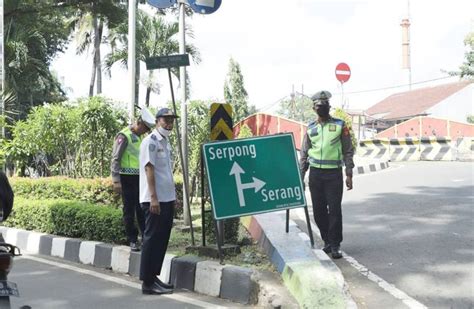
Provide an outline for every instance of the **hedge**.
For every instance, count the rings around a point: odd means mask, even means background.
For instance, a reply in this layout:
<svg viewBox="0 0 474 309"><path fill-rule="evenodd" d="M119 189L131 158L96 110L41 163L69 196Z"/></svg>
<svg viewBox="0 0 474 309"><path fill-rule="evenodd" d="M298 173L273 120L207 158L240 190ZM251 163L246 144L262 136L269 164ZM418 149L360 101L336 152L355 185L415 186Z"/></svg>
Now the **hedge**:
<svg viewBox="0 0 474 309"><path fill-rule="evenodd" d="M97 178L99 179L75 179L63 177L48 177L35 179L29 178L12 177L10 181L12 185L15 196L25 197L26 198L39 200L46 199L60 199L82 201L94 204L102 204L118 208L121 204L121 198L119 194L114 193L111 179Z"/></svg>
<svg viewBox="0 0 474 309"><path fill-rule="evenodd" d="M239 232L240 218L232 218L230 219L224 219L224 244L238 244ZM215 244L216 242L215 225L212 212L205 212L205 232L207 241L212 244Z"/></svg>
<svg viewBox="0 0 474 309"><path fill-rule="evenodd" d="M82 201L94 204L101 204L117 208L122 206L121 196L113 192L113 187L111 179L100 178L96 179L76 179L61 177L48 177L36 179L16 177L11 177L10 182L16 196L39 200L46 199L58 199ZM174 177L176 185L177 196L178 200L182 201L182 176L178 175ZM178 210L178 214L182 214L182 210Z"/></svg>
<svg viewBox="0 0 474 309"><path fill-rule="evenodd" d="M121 210L109 207L100 207L86 202L58 199L32 200L16 196L12 213L9 218L3 225L13 227L73 238L80 238L88 240L93 240L110 243L125 244L126 240Z"/></svg>

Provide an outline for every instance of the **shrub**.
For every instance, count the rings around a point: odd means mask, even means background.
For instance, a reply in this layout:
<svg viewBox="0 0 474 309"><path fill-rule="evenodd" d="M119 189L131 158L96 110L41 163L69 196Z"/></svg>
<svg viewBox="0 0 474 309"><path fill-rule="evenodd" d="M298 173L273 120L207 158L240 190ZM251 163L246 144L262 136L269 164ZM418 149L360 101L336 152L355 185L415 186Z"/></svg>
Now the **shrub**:
<svg viewBox="0 0 474 309"><path fill-rule="evenodd" d="M19 228L58 235L68 237L80 238L88 240L93 240L111 243L125 244L126 240L121 210L107 207L98 207L86 202L62 200L33 200L20 197L16 197L12 213L8 220L2 224L6 226Z"/></svg>
<svg viewBox="0 0 474 309"><path fill-rule="evenodd" d="M238 244L240 219L238 218L233 218L224 220L224 244ZM204 225L206 237L207 242L211 244L215 244L216 242L215 225L212 212L206 212L205 217L205 227Z"/></svg>
<svg viewBox="0 0 474 309"><path fill-rule="evenodd" d="M180 174L176 174L178 175L174 175L174 178L176 190L176 195L177 201L180 201L182 206L183 204L184 206L183 195L183 176ZM183 207L176 207L175 210L175 218L182 218L183 216Z"/></svg>
<svg viewBox="0 0 474 309"><path fill-rule="evenodd" d="M121 196L113 192L112 180L108 179L74 179L62 177L50 177L37 179L13 177L10 181L16 196L39 200L44 199L59 199L83 201L94 204L103 204L108 206L117 207L121 206Z"/></svg>

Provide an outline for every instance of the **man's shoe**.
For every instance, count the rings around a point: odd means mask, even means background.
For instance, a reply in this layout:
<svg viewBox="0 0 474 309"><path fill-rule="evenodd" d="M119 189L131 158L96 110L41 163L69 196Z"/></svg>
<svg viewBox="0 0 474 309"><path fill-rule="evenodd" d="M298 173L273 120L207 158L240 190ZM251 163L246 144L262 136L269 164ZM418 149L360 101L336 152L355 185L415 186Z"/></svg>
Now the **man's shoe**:
<svg viewBox="0 0 474 309"><path fill-rule="evenodd" d="M342 255L342 251L341 251L339 246L334 246L336 247L331 247L331 255L333 259L339 259L343 257Z"/></svg>
<svg viewBox="0 0 474 309"><path fill-rule="evenodd" d="M130 247L131 251L137 252L140 251L140 247L137 242L130 242Z"/></svg>
<svg viewBox="0 0 474 309"><path fill-rule="evenodd" d="M167 289L172 289L170 290L174 289L174 285L173 284L169 284L162 281L157 277L155 279L155 283L156 283L161 286Z"/></svg>
<svg viewBox="0 0 474 309"><path fill-rule="evenodd" d="M331 246L329 244L325 244L323 248L321 249L327 254L331 253Z"/></svg>
<svg viewBox="0 0 474 309"><path fill-rule="evenodd" d="M158 295L165 294L169 294L173 293L173 290L165 288L155 282L150 286L148 286L144 284L142 284L142 293L145 294L152 295L150 294Z"/></svg>

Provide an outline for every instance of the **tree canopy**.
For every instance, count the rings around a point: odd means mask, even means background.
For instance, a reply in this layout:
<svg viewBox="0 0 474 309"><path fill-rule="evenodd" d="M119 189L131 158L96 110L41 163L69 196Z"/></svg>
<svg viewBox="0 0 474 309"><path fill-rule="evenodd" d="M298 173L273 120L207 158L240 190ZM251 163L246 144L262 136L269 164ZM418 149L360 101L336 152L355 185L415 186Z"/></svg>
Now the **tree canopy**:
<svg viewBox="0 0 474 309"><path fill-rule="evenodd" d="M226 103L232 104L234 116L233 117L234 125L240 121L251 114L255 112L255 107L249 106L248 99L248 95L244 85L244 78L240 66L238 62L231 58L229 61L229 69L226 80L224 86L224 96Z"/></svg>

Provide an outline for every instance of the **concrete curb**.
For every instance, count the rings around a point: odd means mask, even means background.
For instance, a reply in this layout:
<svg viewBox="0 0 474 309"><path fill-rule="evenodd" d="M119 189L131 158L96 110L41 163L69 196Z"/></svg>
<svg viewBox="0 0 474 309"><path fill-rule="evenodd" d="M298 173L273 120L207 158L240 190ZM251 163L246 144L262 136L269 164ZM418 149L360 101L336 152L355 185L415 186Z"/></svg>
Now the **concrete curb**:
<svg viewBox="0 0 474 309"><path fill-rule="evenodd" d="M217 262L211 261L206 261L194 256L188 256L176 257L175 255L167 254L164 261L160 278L163 282L173 282L177 288L181 288L215 297L225 298L231 301L246 304L257 304L259 287L257 272L251 269L229 265L221 265ZM19 247L22 252L58 257L72 262L90 265L100 268L110 269L119 273L127 273L134 277L138 277L140 268L140 252L131 252L129 247L123 246L115 246L110 244L92 241L85 241L12 228L1 226L0 232L4 237L6 242Z"/></svg>
<svg viewBox="0 0 474 309"><path fill-rule="evenodd" d="M289 234L284 232L285 224L285 212L274 212L240 219L254 239L258 240L260 246L270 258L274 265L280 273L286 286L302 308L348 308L353 307L355 303L347 293L343 276L338 268L321 249L311 249L309 237L299 229L295 222L290 220Z"/></svg>
<svg viewBox="0 0 474 309"><path fill-rule="evenodd" d="M379 162L365 165L360 166L356 166L353 171L354 176L355 175L358 175L365 174L378 171L385 169L389 167L389 162L387 161L383 162Z"/></svg>

